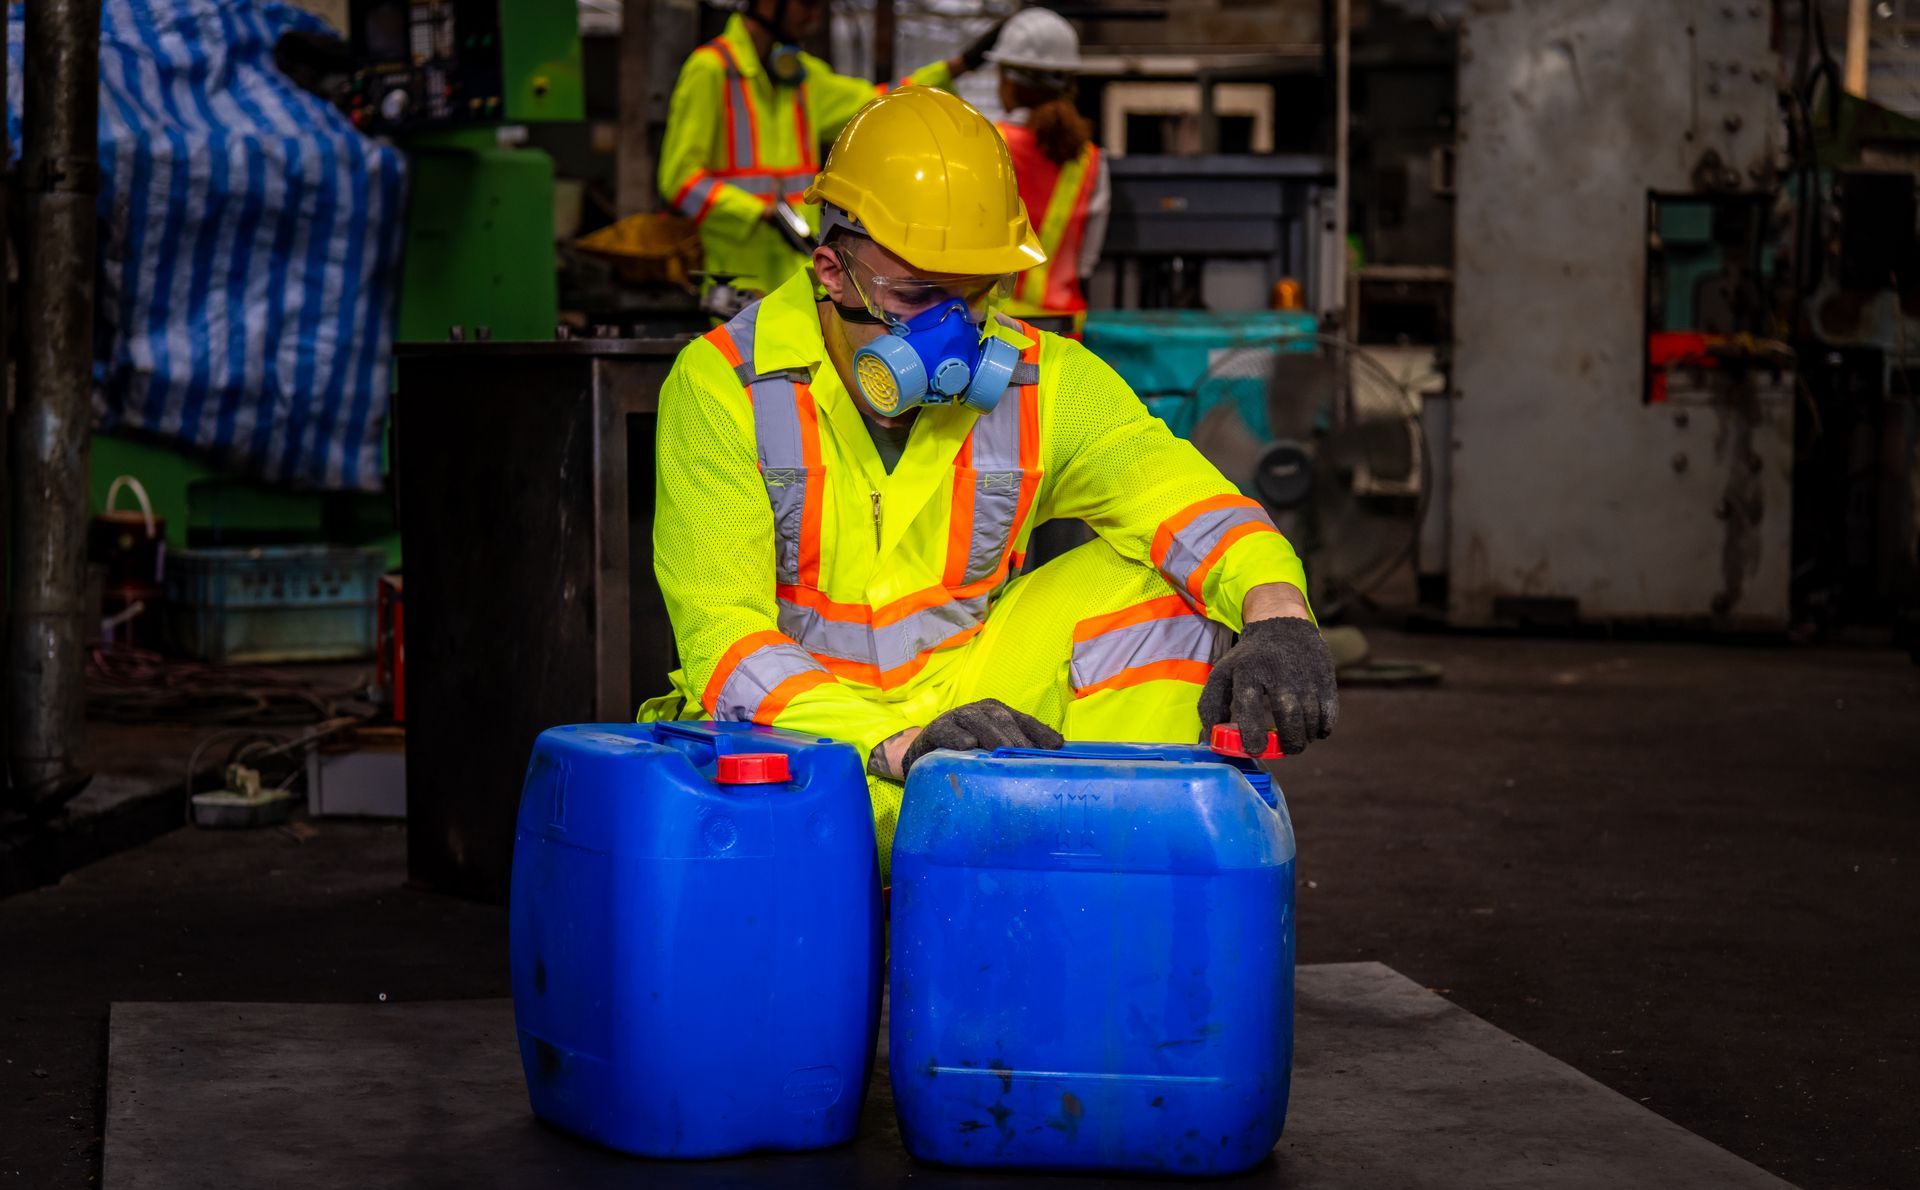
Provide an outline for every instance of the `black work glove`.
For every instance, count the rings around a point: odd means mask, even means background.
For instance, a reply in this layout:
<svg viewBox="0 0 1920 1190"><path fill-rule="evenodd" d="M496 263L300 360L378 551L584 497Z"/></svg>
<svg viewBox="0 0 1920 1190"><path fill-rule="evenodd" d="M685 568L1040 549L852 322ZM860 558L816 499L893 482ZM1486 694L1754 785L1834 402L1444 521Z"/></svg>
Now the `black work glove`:
<svg viewBox="0 0 1920 1190"><path fill-rule="evenodd" d="M1310 741L1327 738L1335 725L1339 711L1334 663L1316 625L1304 618L1280 617L1248 623L1238 642L1214 668L1201 695L1198 707L1204 731L1230 719L1239 729L1247 751L1256 755L1265 749L1269 733L1277 730L1282 751L1290 756L1304 750Z"/></svg>
<svg viewBox="0 0 1920 1190"><path fill-rule="evenodd" d="M909 771L916 761L931 751L943 749L962 751L977 749L991 750L1002 747L1056 749L1064 745L1064 738L1046 724L995 699L984 699L958 707L939 716L926 726L906 751L902 763L903 774Z"/></svg>
<svg viewBox="0 0 1920 1190"><path fill-rule="evenodd" d="M1010 18L1011 14L996 21L979 35L966 45L959 55L966 69L970 71L977 69L986 61L986 55L996 44L1001 31Z"/></svg>

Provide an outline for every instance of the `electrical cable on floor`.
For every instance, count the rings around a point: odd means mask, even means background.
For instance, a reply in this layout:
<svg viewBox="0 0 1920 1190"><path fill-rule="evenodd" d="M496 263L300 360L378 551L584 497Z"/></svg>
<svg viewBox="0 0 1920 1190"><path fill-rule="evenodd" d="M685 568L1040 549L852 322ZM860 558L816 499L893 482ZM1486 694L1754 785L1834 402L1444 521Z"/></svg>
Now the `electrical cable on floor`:
<svg viewBox="0 0 1920 1190"><path fill-rule="evenodd" d="M148 650L115 646L94 646L87 662L87 710L90 718L119 723L195 723L261 726L299 726L346 716L365 717L373 712L364 699L365 675L344 684L320 684L305 676L258 668L170 660Z"/></svg>

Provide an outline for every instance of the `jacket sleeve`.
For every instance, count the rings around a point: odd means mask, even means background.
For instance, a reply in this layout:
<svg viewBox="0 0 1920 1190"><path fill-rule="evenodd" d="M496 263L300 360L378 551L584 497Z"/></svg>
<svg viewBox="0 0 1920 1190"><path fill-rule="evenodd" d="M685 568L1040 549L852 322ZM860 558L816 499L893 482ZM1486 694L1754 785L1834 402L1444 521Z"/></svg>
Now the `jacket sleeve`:
<svg viewBox="0 0 1920 1190"><path fill-rule="evenodd" d="M758 225L768 205L765 200L714 176L710 171L722 164L713 158L714 147L722 142L726 80L725 67L711 51L695 50L683 65L671 98L669 116L659 160L658 185L663 199L678 213L702 224L707 230L744 240Z"/></svg>
<svg viewBox="0 0 1920 1190"><path fill-rule="evenodd" d="M750 409L746 396L717 348L701 339L684 350L662 388L659 401L656 508L653 531L656 573L670 617L687 688L697 693L706 714L718 720L746 720L839 740L856 746L864 760L878 743L913 725L886 705L869 701L839 681L779 629L775 599L773 512L758 467Z"/></svg>
<svg viewBox="0 0 1920 1190"><path fill-rule="evenodd" d="M1081 518L1122 555L1156 567L1176 592L1209 617L1237 631L1243 627L1243 603L1248 590L1280 581L1306 592L1302 563L1258 501L1241 494L1192 444L1173 435L1106 363L1074 341L1049 336L1041 369L1057 371L1052 404L1042 411L1043 462L1047 469L1034 525L1050 517Z"/></svg>
<svg viewBox="0 0 1920 1190"><path fill-rule="evenodd" d="M946 62L939 61L925 65L890 86L882 86L862 78L836 74L828 63L810 56L806 60L810 115L818 136L826 140L834 138L855 113L869 101L895 87L910 85L949 86L954 78Z"/></svg>

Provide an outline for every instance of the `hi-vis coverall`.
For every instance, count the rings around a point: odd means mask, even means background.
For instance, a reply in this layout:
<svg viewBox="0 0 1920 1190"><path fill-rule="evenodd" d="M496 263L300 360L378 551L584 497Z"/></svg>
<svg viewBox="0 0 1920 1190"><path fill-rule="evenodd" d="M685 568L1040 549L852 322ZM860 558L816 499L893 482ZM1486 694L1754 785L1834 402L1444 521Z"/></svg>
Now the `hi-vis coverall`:
<svg viewBox="0 0 1920 1190"><path fill-rule="evenodd" d="M759 59L742 16L731 15L721 36L695 50L684 63L673 93L658 174L660 193L680 214L697 220L706 270L739 275L736 286L766 292L803 268L806 259L761 218L771 201L785 201L803 211L811 228L818 229L818 208L803 204L800 197L819 169L821 143L832 139L861 106L888 89L863 79L839 75L823 60L802 53L806 77L798 86L776 86ZM945 86L953 80L947 64L939 61L919 69L901 83Z"/></svg>
<svg viewBox="0 0 1920 1190"><path fill-rule="evenodd" d="M683 667L672 676L676 694L647 703L640 716L748 720L849 742L866 758L877 744L963 703L994 696L1055 726L1070 739L1189 741L1199 738L1198 695L1253 586L1281 580L1305 588L1300 561L1257 503L1243 496L1188 443L1172 435L1104 363L1073 341L1012 324L995 332L1024 350L1015 384L987 416L961 405L922 407L894 472L886 472L860 412L827 356L810 280L804 273L682 351L660 394L654 556ZM1051 517L1084 518L1101 537L1013 581L1034 526ZM900 783L870 778L877 833L884 865L901 803Z"/></svg>

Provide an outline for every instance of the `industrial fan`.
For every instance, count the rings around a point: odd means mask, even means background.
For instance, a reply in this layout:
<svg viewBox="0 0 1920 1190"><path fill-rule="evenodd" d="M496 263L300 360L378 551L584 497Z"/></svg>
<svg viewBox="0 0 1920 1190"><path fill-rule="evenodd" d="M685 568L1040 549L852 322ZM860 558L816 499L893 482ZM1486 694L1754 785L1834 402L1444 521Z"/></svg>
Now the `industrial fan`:
<svg viewBox="0 0 1920 1190"><path fill-rule="evenodd" d="M1192 442L1234 482L1265 505L1304 560L1314 604L1322 618L1334 617L1355 599L1367 595L1411 557L1426 504L1427 459L1418 406L1404 360L1394 360L1402 375L1373 352L1332 336L1300 334L1220 351L1194 391Z"/></svg>

